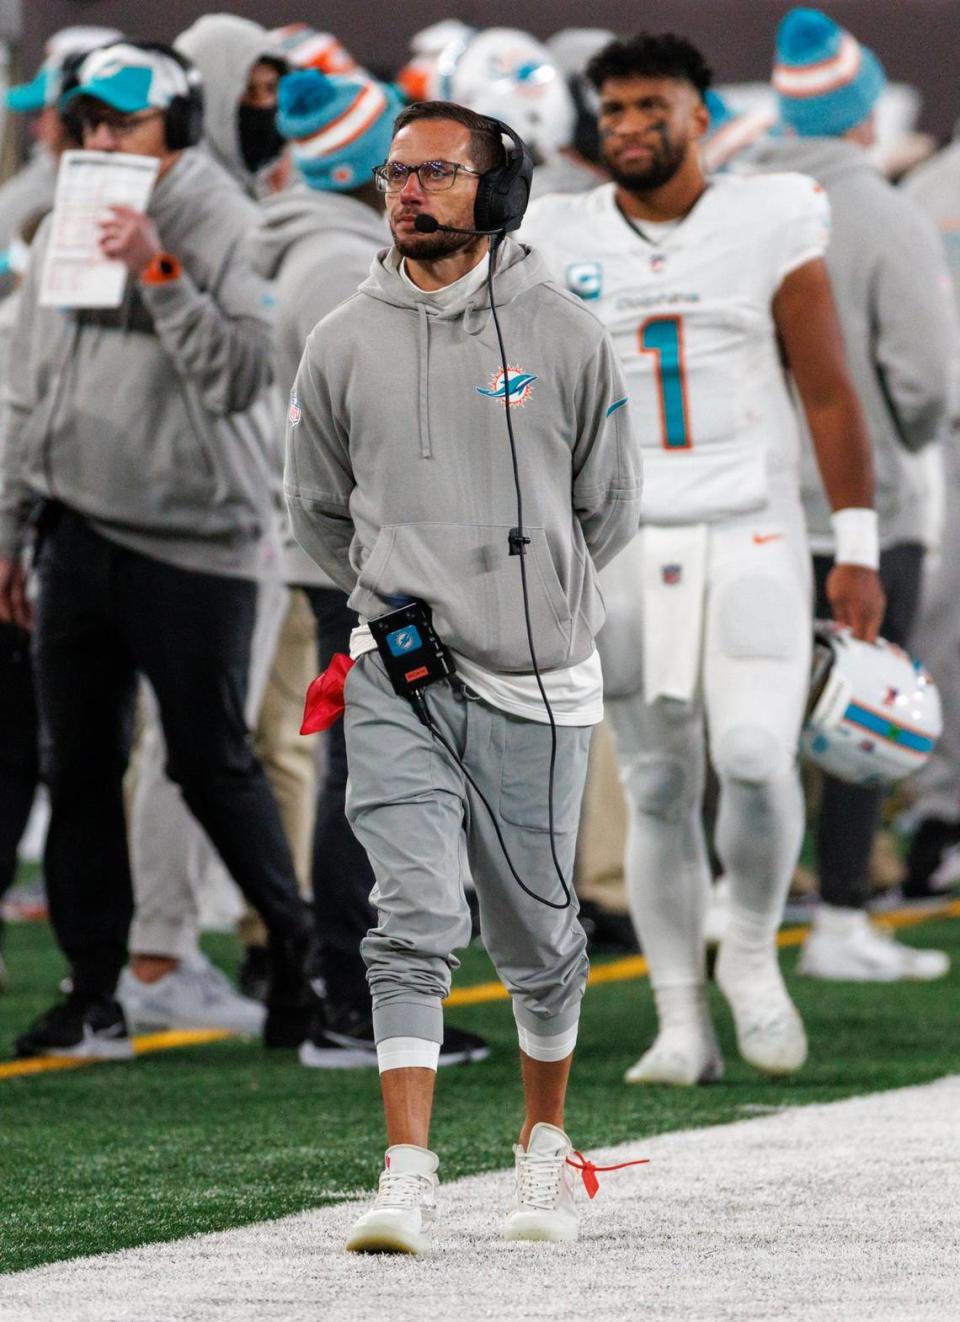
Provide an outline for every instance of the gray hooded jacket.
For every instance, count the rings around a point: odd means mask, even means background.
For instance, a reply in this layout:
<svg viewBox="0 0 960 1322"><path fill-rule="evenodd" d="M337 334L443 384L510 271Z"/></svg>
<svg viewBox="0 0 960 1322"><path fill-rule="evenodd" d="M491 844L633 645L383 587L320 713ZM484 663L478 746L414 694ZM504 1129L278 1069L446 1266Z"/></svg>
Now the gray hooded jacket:
<svg viewBox="0 0 960 1322"><path fill-rule="evenodd" d="M911 172L902 185L903 191L933 220L939 231L947 263L952 277L957 310L960 314L960 142L956 140Z"/></svg>
<svg viewBox="0 0 960 1322"><path fill-rule="evenodd" d="M446 310L433 306L400 278L396 249L381 252L357 294L321 322L309 338L295 385L288 424L285 486L296 536L306 550L350 596L350 606L367 619L377 616L407 597L421 598L432 607L438 632L452 648L495 672L530 672L518 562L509 554L508 536L517 519L499 354L486 287ZM500 250L494 288L511 372L511 410L523 493L531 622L542 669L566 668L590 656L604 613L595 573L638 532L640 513L640 449L632 429L621 367L605 329L580 302L554 285L540 256L509 239Z"/></svg>
<svg viewBox="0 0 960 1322"><path fill-rule="evenodd" d="M0 496L0 557L15 549L25 499L32 494L54 498L87 517L103 535L146 555L190 569L256 578L262 570L259 540L273 519L268 493L264 432L256 409L270 375L270 336L266 289L240 251L256 210L224 173L202 153L187 150L157 184L148 207L164 247L183 263L180 279L151 286L131 281L119 309L66 311L38 306L37 295L50 224L45 222L34 243L9 361Z"/></svg>
<svg viewBox="0 0 960 1322"><path fill-rule="evenodd" d="M205 14L175 39L174 47L195 64L203 78L204 102L204 131L203 146L251 197L258 195L257 176L247 168L242 153L239 133L238 108L245 91L251 68L262 59L285 59L261 24L229 14Z"/></svg>
<svg viewBox="0 0 960 1322"><path fill-rule="evenodd" d="M390 236L384 218L369 206L343 194L312 189L301 183L282 193L269 196L263 201L261 225L251 240L252 261L258 272L273 283L275 302L274 340L278 450L282 445L285 418L291 392L307 338L319 321L354 294L367 275L372 261ZM291 539L285 548L286 578L291 583L333 587L332 579Z"/></svg>
<svg viewBox="0 0 960 1322"><path fill-rule="evenodd" d="M944 262L935 231L920 209L886 181L856 144L831 138L785 138L765 141L753 149L744 168L766 172L797 171L817 178L829 196L833 224L827 262L841 326L849 369L864 411L873 449L881 546L923 541L928 530L927 468L916 452L946 436L954 389L956 326L946 289ZM814 551L833 550L829 511L809 441L804 447L802 474L804 505Z"/></svg>

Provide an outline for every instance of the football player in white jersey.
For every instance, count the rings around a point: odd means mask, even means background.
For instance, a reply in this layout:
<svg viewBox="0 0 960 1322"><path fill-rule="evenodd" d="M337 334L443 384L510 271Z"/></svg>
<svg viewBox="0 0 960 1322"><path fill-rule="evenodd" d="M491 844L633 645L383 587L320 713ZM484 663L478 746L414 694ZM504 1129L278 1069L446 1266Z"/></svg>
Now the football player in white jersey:
<svg viewBox="0 0 960 1322"><path fill-rule="evenodd" d="M720 803L715 844L731 886L731 914L716 966L717 981L731 1008L741 1056L771 1076L793 1072L806 1060L805 1030L781 979L774 942L804 826L795 752L810 680L810 563L799 496L798 433L788 374L804 407L833 514L838 552L827 590L835 617L866 639L875 638L882 612L870 450L858 401L849 380L825 265L830 213L822 189L804 175L706 178L697 146L709 123L702 97L712 78L699 52L681 37L643 35L605 46L586 71L600 95L600 139L613 182L586 194L543 197L529 210L522 237L543 252L561 283L580 296L610 330L621 353L645 454L644 524L639 535L601 577L608 611L601 644L607 706L630 810L626 871L631 911L648 960L660 1025L655 1043L626 1075L629 1082L688 1084L718 1078L724 1068L706 1003L703 922L710 881L700 808L707 751L720 781Z"/></svg>

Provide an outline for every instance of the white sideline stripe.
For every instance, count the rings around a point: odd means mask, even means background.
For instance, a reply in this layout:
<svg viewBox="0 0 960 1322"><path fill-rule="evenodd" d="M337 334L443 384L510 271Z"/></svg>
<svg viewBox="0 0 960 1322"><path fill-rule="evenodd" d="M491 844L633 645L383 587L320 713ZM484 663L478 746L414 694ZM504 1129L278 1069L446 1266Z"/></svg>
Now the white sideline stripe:
<svg viewBox="0 0 960 1322"><path fill-rule="evenodd" d="M643 1154L651 1165L602 1175L599 1198L585 1208L580 1243L566 1246L509 1244L495 1237L511 1183L506 1173L471 1177L442 1187L441 1224L429 1259L361 1257L344 1253L342 1242L361 1199L241 1229L56 1264L0 1279L0 1316L7 1322L327 1322L452 1322L573 1319L620 1322L633 1317L669 1322L933 1322L960 1317L960 1280L956 1252L960 1195L960 1075L930 1084L823 1105L794 1108L724 1126L668 1134L589 1154L599 1165Z"/></svg>

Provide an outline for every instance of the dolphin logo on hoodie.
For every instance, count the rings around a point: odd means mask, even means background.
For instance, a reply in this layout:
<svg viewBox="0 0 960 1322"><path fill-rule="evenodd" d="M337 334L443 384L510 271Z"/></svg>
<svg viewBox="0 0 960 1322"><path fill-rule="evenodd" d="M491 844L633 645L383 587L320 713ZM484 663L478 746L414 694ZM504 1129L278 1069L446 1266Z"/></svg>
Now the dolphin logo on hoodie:
<svg viewBox="0 0 960 1322"><path fill-rule="evenodd" d="M476 391L486 397L500 400L512 406L523 406L531 396L533 383L538 379L535 374L523 372L520 368L509 366L509 381L504 379L505 374L502 367L497 369L491 377L488 387L475 386Z"/></svg>

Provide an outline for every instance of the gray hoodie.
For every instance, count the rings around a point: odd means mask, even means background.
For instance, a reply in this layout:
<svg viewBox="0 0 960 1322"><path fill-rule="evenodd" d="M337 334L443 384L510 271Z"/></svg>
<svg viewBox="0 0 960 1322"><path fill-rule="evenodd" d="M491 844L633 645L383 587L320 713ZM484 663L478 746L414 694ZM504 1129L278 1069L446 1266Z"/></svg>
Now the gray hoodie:
<svg viewBox="0 0 960 1322"><path fill-rule="evenodd" d="M860 146L834 138L793 138L769 139L752 150L743 168L765 172L796 171L815 177L828 193L833 221L827 260L851 375L862 404L873 449L881 546L924 540L927 528L926 466L917 452L946 435L953 394L956 326L946 289L945 266L935 231L921 211L881 176ZM814 550L828 552L833 548L828 508L808 439L802 469L804 505Z"/></svg>
<svg viewBox="0 0 960 1322"><path fill-rule="evenodd" d="M34 242L10 358L0 492L0 556L9 555L16 545L25 498L33 494L54 498L85 516L105 536L139 552L188 569L256 578L262 570L258 541L273 519L268 495L263 426L254 419L271 371L267 290L241 254L242 243L257 210L206 155L187 150L157 184L148 207L163 246L181 261L184 273L176 281L150 286L131 281L120 309L67 311L37 306L38 285L50 228L46 221Z"/></svg>
<svg viewBox="0 0 960 1322"><path fill-rule="evenodd" d="M939 231L945 255L952 278L957 309L960 313L960 141L954 141L911 172L902 185L903 191L933 220Z"/></svg>
<svg viewBox="0 0 960 1322"><path fill-rule="evenodd" d="M286 191L264 199L260 227L251 238L252 261L259 274L272 281L275 301L274 341L278 448L282 445L283 431L291 391L308 336L320 320L354 294L367 275L372 261L390 236L383 216L367 205L347 195L313 189L301 183ZM331 579L291 540L285 548L287 582L333 587Z"/></svg>
<svg viewBox="0 0 960 1322"><path fill-rule="evenodd" d="M0 187L0 250L7 250L26 220L37 212L49 210L53 204L58 167L57 158L45 147L38 147L28 162Z"/></svg>
<svg viewBox="0 0 960 1322"><path fill-rule="evenodd" d="M257 176L246 167L241 149L238 121L238 106L245 92L251 68L259 61L266 58L284 61L283 54L260 24L229 14L205 14L175 39L174 47L195 64L202 75L204 87L204 147L250 196L257 196Z"/></svg>
<svg viewBox="0 0 960 1322"><path fill-rule="evenodd" d="M297 539L350 596L350 607L370 619L410 596L431 605L439 634L452 648L493 671L521 673L531 670L517 561L509 554L508 535L517 520L499 352L485 287L445 310L432 305L401 279L395 248L380 253L358 293L321 322L309 337L296 382L288 421L285 487ZM636 534L640 516L640 447L633 432L620 363L605 330L581 302L554 285L540 256L508 238L499 255L494 287L511 373L511 411L523 493L531 622L543 670L572 666L589 656L604 615L595 572Z"/></svg>

